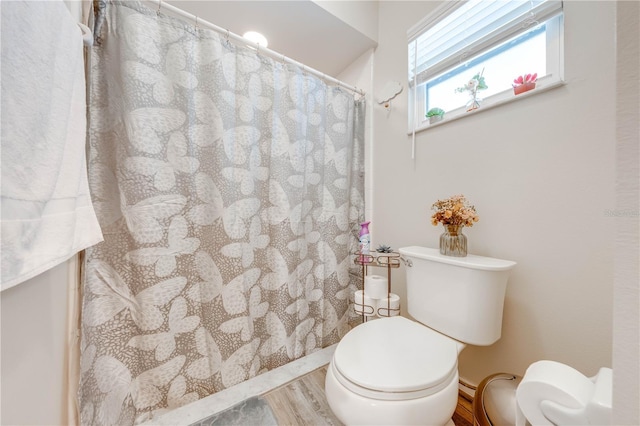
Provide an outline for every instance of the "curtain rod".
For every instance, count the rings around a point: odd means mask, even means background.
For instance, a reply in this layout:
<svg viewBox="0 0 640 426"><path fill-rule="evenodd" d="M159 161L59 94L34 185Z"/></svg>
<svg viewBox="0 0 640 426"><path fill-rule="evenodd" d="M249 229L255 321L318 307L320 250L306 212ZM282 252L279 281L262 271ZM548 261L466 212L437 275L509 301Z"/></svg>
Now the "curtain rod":
<svg viewBox="0 0 640 426"><path fill-rule="evenodd" d="M203 26L223 34L229 39L245 44L254 48L261 53L265 53L273 58L299 67L306 72L331 83L335 84L360 95L364 96L365 94L363 90L339 80L308 66L294 60L282 54L267 48L248 40L241 36L198 17L164 1L160 0L145 0L157 6L158 14L163 10L167 10L194 22L194 26L198 27Z"/></svg>

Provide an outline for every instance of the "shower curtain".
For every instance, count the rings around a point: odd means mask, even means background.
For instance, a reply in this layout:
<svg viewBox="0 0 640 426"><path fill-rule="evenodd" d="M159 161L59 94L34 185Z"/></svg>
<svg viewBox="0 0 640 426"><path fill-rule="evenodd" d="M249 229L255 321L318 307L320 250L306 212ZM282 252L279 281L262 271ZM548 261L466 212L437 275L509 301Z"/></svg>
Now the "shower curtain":
<svg viewBox="0 0 640 426"><path fill-rule="evenodd" d="M134 424L213 393L335 343L347 332L354 317L349 308L349 297L361 278L350 254L357 248L357 228L363 216L363 160L364 104L342 89L330 87L296 67L265 57L251 48L232 45L221 35L163 15L134 1L104 4L96 20L97 42L90 53L89 178L93 201L106 240L86 251L82 322L80 406L82 424Z"/></svg>

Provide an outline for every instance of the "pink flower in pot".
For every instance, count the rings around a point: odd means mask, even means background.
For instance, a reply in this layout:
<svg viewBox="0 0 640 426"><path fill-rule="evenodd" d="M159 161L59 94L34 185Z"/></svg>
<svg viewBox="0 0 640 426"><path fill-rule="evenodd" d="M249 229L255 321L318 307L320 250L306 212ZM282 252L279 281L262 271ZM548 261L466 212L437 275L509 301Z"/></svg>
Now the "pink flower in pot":
<svg viewBox="0 0 640 426"><path fill-rule="evenodd" d="M513 87L514 89L514 94L517 95L533 89L535 88L537 79L537 73L532 74L528 74L517 77L514 81Z"/></svg>

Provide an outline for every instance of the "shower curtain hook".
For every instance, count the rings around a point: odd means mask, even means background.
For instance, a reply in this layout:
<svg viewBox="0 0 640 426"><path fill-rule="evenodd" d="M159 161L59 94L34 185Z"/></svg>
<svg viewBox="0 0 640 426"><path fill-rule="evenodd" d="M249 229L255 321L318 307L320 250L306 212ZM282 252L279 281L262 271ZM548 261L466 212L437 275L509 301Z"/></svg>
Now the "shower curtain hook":
<svg viewBox="0 0 640 426"><path fill-rule="evenodd" d="M157 16L159 16L161 12L162 0L159 0L158 4L158 8L156 12Z"/></svg>
<svg viewBox="0 0 640 426"><path fill-rule="evenodd" d="M363 89L359 89L360 93L360 100L366 100L366 93Z"/></svg>
<svg viewBox="0 0 640 426"><path fill-rule="evenodd" d="M196 14L195 19L195 28L197 31L198 27L198 17Z"/></svg>
<svg viewBox="0 0 640 426"><path fill-rule="evenodd" d="M364 97L364 93L357 88L357 86L354 86L354 96L358 96L357 100L356 98L356 102L357 102L361 101Z"/></svg>
<svg viewBox="0 0 640 426"><path fill-rule="evenodd" d="M228 28L226 31L226 35L225 40L228 46L230 43L230 39L229 41L230 35L230 31Z"/></svg>

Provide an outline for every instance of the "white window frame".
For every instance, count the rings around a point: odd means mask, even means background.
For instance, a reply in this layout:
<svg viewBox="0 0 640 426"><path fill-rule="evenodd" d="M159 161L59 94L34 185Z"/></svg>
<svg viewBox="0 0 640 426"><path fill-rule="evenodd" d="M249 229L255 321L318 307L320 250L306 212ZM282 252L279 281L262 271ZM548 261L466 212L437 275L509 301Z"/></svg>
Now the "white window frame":
<svg viewBox="0 0 640 426"><path fill-rule="evenodd" d="M408 133L418 132L434 127L507 103L541 93L564 84L564 17L562 12L540 23L546 22L546 30L547 44L546 48L547 74L538 78L535 89L515 96L513 90L508 89L483 99L481 107L470 112L463 106L454 110L447 111L443 120L430 124L429 119L425 117L426 111L425 87L424 83L418 83L418 91L414 90L414 81L409 80L408 113ZM458 0L445 3L408 31L409 40L408 47L412 46L412 42L431 27L457 9L457 8L467 0ZM497 44L492 45L474 52L473 56L479 56L493 49ZM409 69L410 77L414 70ZM455 68L451 66L445 70ZM525 30L517 34L523 34Z"/></svg>

